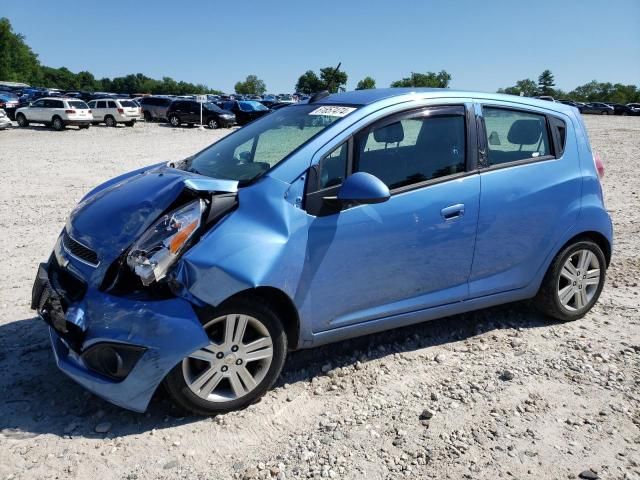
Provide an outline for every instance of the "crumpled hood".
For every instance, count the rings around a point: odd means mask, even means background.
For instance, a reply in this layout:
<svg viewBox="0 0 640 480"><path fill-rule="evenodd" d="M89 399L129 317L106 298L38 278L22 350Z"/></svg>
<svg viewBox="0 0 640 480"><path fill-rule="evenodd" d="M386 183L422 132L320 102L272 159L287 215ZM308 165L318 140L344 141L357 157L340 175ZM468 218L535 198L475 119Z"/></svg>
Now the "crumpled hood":
<svg viewBox="0 0 640 480"><path fill-rule="evenodd" d="M110 181L104 186L99 187L84 198L72 212L66 225L67 231L75 240L96 251L101 262L105 261L110 263L135 241L176 199L185 187L184 181L193 177L187 172L161 166L124 175L119 181Z"/></svg>

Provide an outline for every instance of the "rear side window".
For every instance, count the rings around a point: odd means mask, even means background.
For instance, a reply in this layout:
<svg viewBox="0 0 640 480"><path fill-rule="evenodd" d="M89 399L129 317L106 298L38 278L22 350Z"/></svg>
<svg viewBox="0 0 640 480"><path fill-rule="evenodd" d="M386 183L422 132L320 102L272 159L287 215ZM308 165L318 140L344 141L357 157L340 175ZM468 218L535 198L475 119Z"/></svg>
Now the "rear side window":
<svg viewBox="0 0 640 480"><path fill-rule="evenodd" d="M96 108L101 109L107 108L106 107L106 102L104 101L98 101L96 105L97 105Z"/></svg>
<svg viewBox="0 0 640 480"><path fill-rule="evenodd" d="M115 102L113 101L108 101L107 104L108 108L117 108L117 106Z"/></svg>
<svg viewBox="0 0 640 480"><path fill-rule="evenodd" d="M483 113L487 139L488 153L488 162L490 166L523 160L529 160L552 155L548 129L545 115L523 111L490 107L483 107Z"/></svg>

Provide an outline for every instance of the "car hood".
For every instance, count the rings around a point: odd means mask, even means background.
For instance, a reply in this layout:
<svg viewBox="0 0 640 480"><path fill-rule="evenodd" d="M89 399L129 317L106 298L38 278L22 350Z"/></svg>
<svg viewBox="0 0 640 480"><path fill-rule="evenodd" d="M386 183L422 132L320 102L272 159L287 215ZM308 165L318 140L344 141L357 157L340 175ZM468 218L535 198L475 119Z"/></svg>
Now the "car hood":
<svg viewBox="0 0 640 480"><path fill-rule="evenodd" d="M174 168L158 165L149 168L138 170L109 181L90 192L76 207L70 215L66 225L67 232L75 240L83 244L96 252L101 263L105 262L109 264L118 257L164 212L174 203L185 189L202 192L236 192L237 182L218 180L205 177Z"/></svg>

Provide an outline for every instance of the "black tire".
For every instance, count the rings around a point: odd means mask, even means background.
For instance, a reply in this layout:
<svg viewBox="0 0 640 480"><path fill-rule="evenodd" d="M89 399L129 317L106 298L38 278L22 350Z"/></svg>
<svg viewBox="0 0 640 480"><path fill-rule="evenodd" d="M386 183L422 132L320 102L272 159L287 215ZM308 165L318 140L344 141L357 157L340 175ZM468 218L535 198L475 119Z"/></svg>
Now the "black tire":
<svg viewBox="0 0 640 480"><path fill-rule="evenodd" d="M57 131L60 131L65 129L65 127L64 123L60 117L56 116L54 116L51 123L52 128Z"/></svg>
<svg viewBox="0 0 640 480"><path fill-rule="evenodd" d="M95 121L90 123L95 126L99 125L99 122Z"/></svg>
<svg viewBox="0 0 640 480"><path fill-rule="evenodd" d="M131 120L133 121L125 122L125 125L128 127L134 127L134 126L136 122L135 120Z"/></svg>
<svg viewBox="0 0 640 480"><path fill-rule="evenodd" d="M152 122L153 120L152 116L149 111L144 111L144 120L147 122Z"/></svg>
<svg viewBox="0 0 640 480"><path fill-rule="evenodd" d="M267 304L247 298L234 300L215 310L203 324L214 318L230 314L248 315L260 321L268 331L272 339L273 355L267 373L254 389L245 395L237 399L224 402L213 402L205 400L197 395L188 387L183 374L182 361L175 366L164 380L165 387L172 399L179 408L193 414L205 416L209 416L245 408L260 399L272 386L279 376L286 358L287 348L287 338L279 318Z"/></svg>
<svg viewBox="0 0 640 480"><path fill-rule="evenodd" d="M79 129L89 129L90 125L88 124L86 125L81 125L80 124Z"/></svg>
<svg viewBox="0 0 640 480"><path fill-rule="evenodd" d="M207 124L208 128L213 129L221 128L219 123L215 117L213 117L208 119Z"/></svg>
<svg viewBox="0 0 640 480"><path fill-rule="evenodd" d="M25 115L21 113L19 113L16 118L16 120L18 124L18 126L22 127L26 127L29 125L29 121L27 120Z"/></svg>
<svg viewBox="0 0 640 480"><path fill-rule="evenodd" d="M591 240L585 239L576 242L567 246L561 251L557 255L546 273L538 293L534 299L534 303L540 311L560 321L572 321L582 318L593 306L597 301L602 291L605 282L606 272L606 260L601 248ZM573 310L567 309L561 302L558 293L560 286L561 276L561 272L568 259L577 252L582 250L588 250L594 254L599 265L599 283L591 299L581 308Z"/></svg>
<svg viewBox="0 0 640 480"><path fill-rule="evenodd" d="M168 120L172 127L176 128L180 126L181 125L181 121L179 117L176 115L170 115L168 118Z"/></svg>
<svg viewBox="0 0 640 480"><path fill-rule="evenodd" d="M113 116L109 115L106 115L104 119L105 125L108 127L115 127L117 126L117 122Z"/></svg>

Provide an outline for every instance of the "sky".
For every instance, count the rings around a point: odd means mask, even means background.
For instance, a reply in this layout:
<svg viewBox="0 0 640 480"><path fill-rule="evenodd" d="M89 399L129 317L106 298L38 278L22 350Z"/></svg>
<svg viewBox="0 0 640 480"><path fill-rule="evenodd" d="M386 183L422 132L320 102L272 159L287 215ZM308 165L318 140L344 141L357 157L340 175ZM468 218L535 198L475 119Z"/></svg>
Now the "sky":
<svg viewBox="0 0 640 480"><path fill-rule="evenodd" d="M349 77L347 89L353 89L361 78L372 76L380 88L413 72L448 71L452 76L450 87L491 92L525 78L536 79L545 68L554 72L557 87L568 90L593 80L640 85L640 0L540 0L523 2L515 0L386 0L305 2L289 0L200 1L192 0L112 0L105 2L86 0L0 0L0 16L8 17L15 31L23 34L44 65L55 67L65 66L73 71L88 70L98 78L142 73L153 78L169 77L232 92L235 82L253 73L265 81L269 93L292 92L298 77L307 70L336 65L339 61Z"/></svg>

